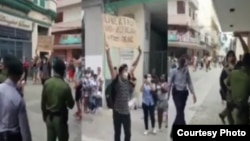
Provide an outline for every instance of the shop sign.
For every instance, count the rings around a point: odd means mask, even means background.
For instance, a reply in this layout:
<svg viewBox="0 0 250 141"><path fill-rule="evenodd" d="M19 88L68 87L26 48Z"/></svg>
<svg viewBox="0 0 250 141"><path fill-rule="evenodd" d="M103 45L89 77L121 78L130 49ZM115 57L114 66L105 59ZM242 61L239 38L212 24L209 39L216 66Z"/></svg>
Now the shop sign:
<svg viewBox="0 0 250 141"><path fill-rule="evenodd" d="M61 45L68 45L77 44L81 44L82 43L81 34L64 34L66 35L62 35L59 42Z"/></svg>
<svg viewBox="0 0 250 141"><path fill-rule="evenodd" d="M27 20L26 20L16 17L3 13L0 13L0 25L7 26L20 29L27 30L32 30L32 22Z"/></svg>
<svg viewBox="0 0 250 141"><path fill-rule="evenodd" d="M190 37L186 34L183 34L170 32L168 34L168 41L176 41L180 42L195 43L199 43L198 39Z"/></svg>
<svg viewBox="0 0 250 141"><path fill-rule="evenodd" d="M42 51L52 51L53 49L53 38L54 40L53 36L38 36L37 50Z"/></svg>

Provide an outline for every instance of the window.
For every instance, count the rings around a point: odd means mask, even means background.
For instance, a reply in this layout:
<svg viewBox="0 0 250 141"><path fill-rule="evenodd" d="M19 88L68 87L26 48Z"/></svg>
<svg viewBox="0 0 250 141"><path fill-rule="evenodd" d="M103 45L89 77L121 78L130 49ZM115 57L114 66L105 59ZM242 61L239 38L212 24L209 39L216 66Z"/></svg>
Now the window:
<svg viewBox="0 0 250 141"><path fill-rule="evenodd" d="M39 5L44 8L45 8L45 1L47 0L40 0Z"/></svg>
<svg viewBox="0 0 250 141"><path fill-rule="evenodd" d="M193 9L189 8L189 16L192 17L193 13L192 15L192 10Z"/></svg>
<svg viewBox="0 0 250 141"><path fill-rule="evenodd" d="M177 13L180 14L184 14L185 12L185 2L183 1L179 1L181 0L177 1Z"/></svg>
<svg viewBox="0 0 250 141"><path fill-rule="evenodd" d="M196 18L196 13L194 12L193 11L192 16L193 20L197 19Z"/></svg>
<svg viewBox="0 0 250 141"><path fill-rule="evenodd" d="M57 17L55 21L55 23L63 22L63 13L61 12L59 13L57 13Z"/></svg>

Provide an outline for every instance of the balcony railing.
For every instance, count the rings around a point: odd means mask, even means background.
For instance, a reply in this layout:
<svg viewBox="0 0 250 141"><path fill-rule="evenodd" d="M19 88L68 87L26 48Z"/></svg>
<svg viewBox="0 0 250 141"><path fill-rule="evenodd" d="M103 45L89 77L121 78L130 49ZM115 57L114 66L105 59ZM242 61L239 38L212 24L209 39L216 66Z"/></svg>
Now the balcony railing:
<svg viewBox="0 0 250 141"><path fill-rule="evenodd" d="M200 39L198 37L196 38L191 37L185 34L183 35L176 33L168 33L168 41L177 42L189 43L200 44Z"/></svg>
<svg viewBox="0 0 250 141"><path fill-rule="evenodd" d="M58 43L60 45L75 45L83 43L82 42L81 34L64 34L60 36Z"/></svg>

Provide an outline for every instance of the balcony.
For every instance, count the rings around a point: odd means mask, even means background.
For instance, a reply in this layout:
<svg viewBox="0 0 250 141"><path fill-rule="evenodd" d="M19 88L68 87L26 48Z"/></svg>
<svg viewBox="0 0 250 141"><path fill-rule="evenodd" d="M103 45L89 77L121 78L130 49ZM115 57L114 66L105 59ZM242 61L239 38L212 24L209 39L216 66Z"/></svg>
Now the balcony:
<svg viewBox="0 0 250 141"><path fill-rule="evenodd" d="M192 6L198 10L199 6L198 0L189 0L189 4L194 5Z"/></svg>
<svg viewBox="0 0 250 141"><path fill-rule="evenodd" d="M47 0L46 3L46 9L50 10L54 12L57 12L57 5L55 0L48 0L50 1Z"/></svg>
<svg viewBox="0 0 250 141"><path fill-rule="evenodd" d="M183 34L179 33L176 31L168 31L168 46L175 47L180 47L194 49L207 49L202 45L200 44L200 40L199 36L194 37L196 38L190 36L190 35L187 34L189 33L185 33Z"/></svg>
<svg viewBox="0 0 250 141"><path fill-rule="evenodd" d="M176 14L172 15L168 15L168 24L171 25L177 25L188 26L196 30L199 30L198 22L194 20L189 16L185 14Z"/></svg>
<svg viewBox="0 0 250 141"><path fill-rule="evenodd" d="M63 8L69 6L76 5L77 4L81 4L82 0L59 0L61 1L57 1L57 8Z"/></svg>
<svg viewBox="0 0 250 141"><path fill-rule="evenodd" d="M82 42L82 38L81 34L57 34L59 35L55 35L55 42L54 40L55 44L54 49L80 49L81 47Z"/></svg>

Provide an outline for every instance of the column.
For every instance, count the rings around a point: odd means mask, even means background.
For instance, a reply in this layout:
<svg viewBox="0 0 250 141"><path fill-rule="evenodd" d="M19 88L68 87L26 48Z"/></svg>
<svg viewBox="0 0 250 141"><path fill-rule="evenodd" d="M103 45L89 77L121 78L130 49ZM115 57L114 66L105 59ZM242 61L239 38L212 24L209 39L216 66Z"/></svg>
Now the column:
<svg viewBox="0 0 250 141"><path fill-rule="evenodd" d="M85 0L82 2L84 13L84 20L83 27L85 31L85 63L86 67L91 67L96 73L97 67L101 67L103 71L104 44L103 35L102 22L103 4L102 0Z"/></svg>
<svg viewBox="0 0 250 141"><path fill-rule="evenodd" d="M87 67L91 67L95 72L96 74L97 70L97 67L101 67L104 76L105 71L104 66L104 60L105 54L104 47L103 28L102 24L103 4L103 0L83 0L82 3L82 7L84 11L83 17L83 21L82 25L85 32L84 35L85 39L83 39L83 43L85 43L84 50L85 48L85 66ZM105 95L104 94L105 89L103 89L103 106L106 107ZM106 85L104 84L103 88Z"/></svg>

